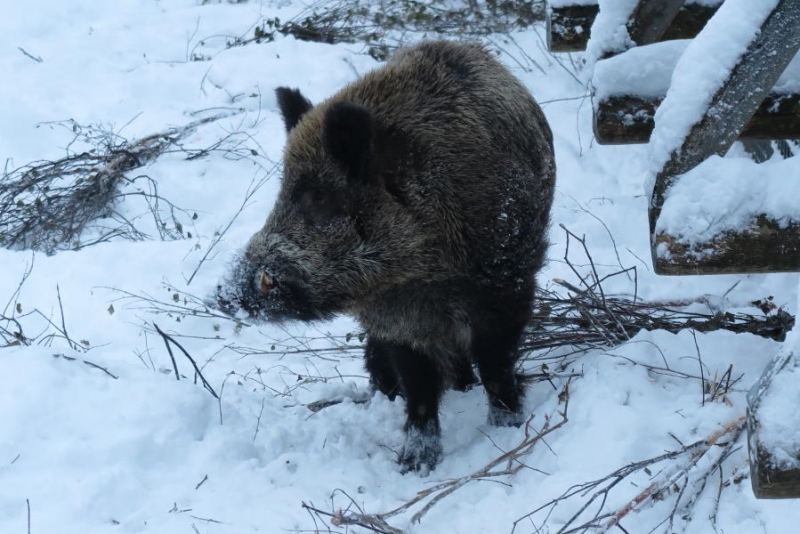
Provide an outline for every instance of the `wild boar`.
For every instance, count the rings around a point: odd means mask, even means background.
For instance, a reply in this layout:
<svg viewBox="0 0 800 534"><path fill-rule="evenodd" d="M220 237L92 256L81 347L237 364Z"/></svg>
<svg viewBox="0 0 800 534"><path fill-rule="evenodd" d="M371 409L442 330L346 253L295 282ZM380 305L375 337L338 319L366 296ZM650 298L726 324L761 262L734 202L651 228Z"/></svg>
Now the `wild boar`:
<svg viewBox="0 0 800 534"><path fill-rule="evenodd" d="M356 317L367 334L365 361L374 388L393 398L398 394L406 399L406 440L399 459L403 471L434 469L442 453L438 413L441 394L446 387L465 388L474 382L473 364L477 369L489 400L489 421L496 425L521 425L521 383L515 371L519 341L530 318L537 273L545 260L549 214L554 192L555 166L551 131L539 106L524 86L481 45L430 40L400 51L384 66L365 75L315 107L297 89L277 88L276 97L288 133L280 195L265 224L251 239L217 290L216 301L227 310L245 309L252 317L273 321L291 320L316 321L344 312Z"/></svg>

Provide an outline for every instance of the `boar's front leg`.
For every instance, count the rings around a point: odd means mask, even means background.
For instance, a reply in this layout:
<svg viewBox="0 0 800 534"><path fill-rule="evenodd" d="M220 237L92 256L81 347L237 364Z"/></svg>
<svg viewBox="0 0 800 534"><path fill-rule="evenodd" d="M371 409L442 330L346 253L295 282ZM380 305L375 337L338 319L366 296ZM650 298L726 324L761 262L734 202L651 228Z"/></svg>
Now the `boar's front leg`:
<svg viewBox="0 0 800 534"><path fill-rule="evenodd" d="M488 423L498 426L520 426L524 421L522 410L522 394L523 386L516 374L515 367L518 355L518 347L529 314L530 304L524 301L522 306L515 312L513 305L503 309L487 307L483 309L481 317L474 319L473 330L473 356L477 364L480 376L489 399L489 410Z"/></svg>
<svg viewBox="0 0 800 534"><path fill-rule="evenodd" d="M368 368L372 374L374 368L386 368L385 364L389 365L397 378L401 395L405 398L407 418L405 427L406 439L398 460L404 473L410 471L418 471L426 473L434 468L439 461L442 451L438 413L439 400L443 389L442 377L438 368L428 355L403 344L372 338L368 346L367 361Z"/></svg>

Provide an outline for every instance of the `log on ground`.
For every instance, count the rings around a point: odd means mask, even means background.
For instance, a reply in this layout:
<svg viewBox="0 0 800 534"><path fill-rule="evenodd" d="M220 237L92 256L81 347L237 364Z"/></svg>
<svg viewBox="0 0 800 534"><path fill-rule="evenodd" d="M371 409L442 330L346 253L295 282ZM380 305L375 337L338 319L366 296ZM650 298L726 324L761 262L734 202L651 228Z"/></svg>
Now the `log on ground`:
<svg viewBox="0 0 800 534"><path fill-rule="evenodd" d="M655 234L653 244L655 273L665 275L719 274L774 272L795 272L800 270L800 222L794 221L782 224L764 215L760 215L746 228L737 232L729 231L721 233L709 242L689 244L683 242L677 237L662 232Z"/></svg>

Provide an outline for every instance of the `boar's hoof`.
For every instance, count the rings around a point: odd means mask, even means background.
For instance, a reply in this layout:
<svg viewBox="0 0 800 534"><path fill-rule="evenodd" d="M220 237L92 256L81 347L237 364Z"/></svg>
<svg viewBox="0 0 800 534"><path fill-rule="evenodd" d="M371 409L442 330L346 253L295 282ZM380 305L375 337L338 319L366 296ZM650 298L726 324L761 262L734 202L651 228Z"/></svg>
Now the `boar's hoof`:
<svg viewBox="0 0 800 534"><path fill-rule="evenodd" d="M403 474L413 471L418 472L421 476L425 476L437 466L442 454L442 448L440 436L436 433L426 432L419 428L412 427L408 429L405 443L398 459Z"/></svg>

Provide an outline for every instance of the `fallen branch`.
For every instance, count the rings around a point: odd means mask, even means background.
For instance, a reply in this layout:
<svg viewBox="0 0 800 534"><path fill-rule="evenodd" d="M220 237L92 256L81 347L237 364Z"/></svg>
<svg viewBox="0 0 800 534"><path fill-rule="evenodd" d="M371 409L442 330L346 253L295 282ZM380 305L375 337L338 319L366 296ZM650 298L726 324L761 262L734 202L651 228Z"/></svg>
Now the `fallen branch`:
<svg viewBox="0 0 800 534"><path fill-rule="evenodd" d="M129 180L125 176L129 171L148 165L202 125L242 112L235 110L197 120L186 125L131 141L112 131L96 126L81 126L73 120L51 123L69 129L76 135L67 148L67 155L55 161L37 161L3 174L0 178L0 246L16 250L34 250L52 254L60 250L77 249L116 237L139 241L148 237L136 228L131 221L117 211L115 205L127 195L144 196L155 219L155 225L164 240L183 237L181 225L175 217L175 210L181 210L159 195L154 181L146 177L139 177ZM91 242L81 242L82 235L93 222L105 218L113 219L117 223L108 228L96 223L93 227L100 234ZM150 189L121 194L120 189L124 183L133 184L142 179L148 180ZM172 213L173 227L169 231L158 210L159 201L168 204ZM81 152L73 152L71 146L77 142L87 144L90 148Z"/></svg>
<svg viewBox="0 0 800 534"><path fill-rule="evenodd" d="M22 345L30 345L32 340L24 334L22 325L18 319L16 314L22 314L22 307L18 300L22 288L32 271L34 263L34 258L32 257L23 274L20 281L7 302L0 316L0 337L3 343L0 348Z"/></svg>
<svg viewBox="0 0 800 534"><path fill-rule="evenodd" d="M703 303L703 299L693 299L667 303L642 301L637 297L636 268L624 268L606 275L599 274L584 238L577 236L562 225L566 234L567 242L564 259L579 281L578 286L559 278L553 281L568 291L566 295L547 289L540 290L530 326L526 331L521 348L536 360L540 355L535 353L567 346L578 352L596 348L609 348L629 340L641 331L665 330L674 334L687 329L702 332L726 330L738 333L748 333L782 342L794 325L794 316L772 304L772 297L751 303L763 313L756 315L711 309L711 313L688 312L682 309L694 304ZM632 296L606 294L602 284L613 278L633 274ZM577 240L587 264L584 275L570 258L570 243Z"/></svg>

